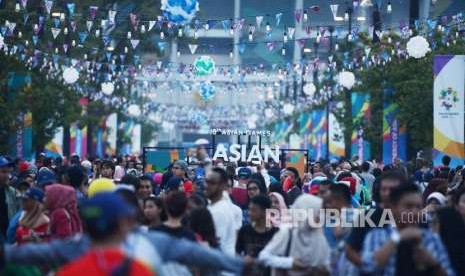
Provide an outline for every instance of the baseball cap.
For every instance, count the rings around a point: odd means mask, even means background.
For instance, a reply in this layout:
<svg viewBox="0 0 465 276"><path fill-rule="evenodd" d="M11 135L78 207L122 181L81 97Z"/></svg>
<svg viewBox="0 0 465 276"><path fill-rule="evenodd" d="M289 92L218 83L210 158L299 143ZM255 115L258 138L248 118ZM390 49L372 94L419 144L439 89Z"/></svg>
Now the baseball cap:
<svg viewBox="0 0 465 276"><path fill-rule="evenodd" d="M8 167L12 167L13 165L13 163L3 156L0 156L0 168Z"/></svg>
<svg viewBox="0 0 465 276"><path fill-rule="evenodd" d="M42 190L35 188L29 188L22 196L23 198L27 198L32 199L37 201L42 202L44 197L44 193Z"/></svg>
<svg viewBox="0 0 465 276"><path fill-rule="evenodd" d="M105 178L101 178L95 180L90 183L88 190L88 197L90 198L97 195L97 194L105 192L110 192L114 190L116 186L115 186L114 182L110 179Z"/></svg>
<svg viewBox="0 0 465 276"><path fill-rule="evenodd" d="M176 165L180 167L186 172L188 172L188 166L187 162L186 162L182 160L179 160L175 162L174 165Z"/></svg>
<svg viewBox="0 0 465 276"><path fill-rule="evenodd" d="M109 231L108 227L114 222L121 218L129 216L135 214L135 209L131 206L118 195L112 192L102 192L95 195L95 196L84 201L81 206L81 217L85 224L90 225L98 226L97 228L101 231Z"/></svg>
<svg viewBox="0 0 465 276"><path fill-rule="evenodd" d="M48 184L52 184L56 182L56 178L54 173L50 170L46 168L44 168L40 170L37 175L37 185L41 187L42 187Z"/></svg>
<svg viewBox="0 0 465 276"><path fill-rule="evenodd" d="M239 168L239 169L237 174L239 179L243 180L248 179L251 177L252 173L251 169L250 169L246 167L243 167Z"/></svg>

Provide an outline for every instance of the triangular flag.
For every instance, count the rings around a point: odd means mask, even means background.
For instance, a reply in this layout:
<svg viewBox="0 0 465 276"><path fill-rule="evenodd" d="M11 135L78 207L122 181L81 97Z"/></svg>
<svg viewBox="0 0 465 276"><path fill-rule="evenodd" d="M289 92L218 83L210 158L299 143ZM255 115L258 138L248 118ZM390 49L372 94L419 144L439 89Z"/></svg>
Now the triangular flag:
<svg viewBox="0 0 465 276"><path fill-rule="evenodd" d="M363 50L365 51L365 55L368 57L371 51L371 48L369 47L367 47Z"/></svg>
<svg viewBox="0 0 465 276"><path fill-rule="evenodd" d="M275 43L273 42L267 42L267 47L270 52L273 51L274 47L275 47Z"/></svg>
<svg viewBox="0 0 465 276"><path fill-rule="evenodd" d="M368 33L370 38L373 38L374 34L374 26L370 26L368 29Z"/></svg>
<svg viewBox="0 0 465 276"><path fill-rule="evenodd" d="M330 6L331 11L334 19L335 18L337 17L337 14L339 6L338 4L333 4L331 5Z"/></svg>
<svg viewBox="0 0 465 276"><path fill-rule="evenodd" d="M29 13L25 13L23 16L23 20L24 24L27 24L29 17Z"/></svg>
<svg viewBox="0 0 465 276"><path fill-rule="evenodd" d="M73 32L75 32L77 28L77 24L75 20L71 20L70 23L71 28Z"/></svg>
<svg viewBox="0 0 465 276"><path fill-rule="evenodd" d="M53 6L53 1L51 0L46 0L45 3L45 7L48 14L52 13L51 12L51 10Z"/></svg>
<svg viewBox="0 0 465 276"><path fill-rule="evenodd" d="M290 39L294 39L293 38L295 32L295 28L293 27L288 27L288 35Z"/></svg>
<svg viewBox="0 0 465 276"><path fill-rule="evenodd" d="M130 42L132 46L133 49L135 49L138 45L140 41L141 40L135 39L131 39Z"/></svg>
<svg viewBox="0 0 465 276"><path fill-rule="evenodd" d="M54 39L56 39L59 34L61 31L61 29L57 28L51 28L52 34Z"/></svg>
<svg viewBox="0 0 465 276"><path fill-rule="evenodd" d="M88 32L90 32L93 25L93 21L88 20L86 23L86 25Z"/></svg>
<svg viewBox="0 0 465 276"><path fill-rule="evenodd" d="M437 20L433 20L431 19L427 21L428 25L431 30L434 30L436 28L437 24Z"/></svg>
<svg viewBox="0 0 465 276"><path fill-rule="evenodd" d="M282 14L283 13L279 13L275 15L276 22L276 26L279 26L280 22L281 22Z"/></svg>
<svg viewBox="0 0 465 276"><path fill-rule="evenodd" d="M126 57L126 55L124 54L120 54L120 61L123 62L124 62L124 61Z"/></svg>
<svg viewBox="0 0 465 276"><path fill-rule="evenodd" d="M263 16L256 16L256 22L257 28L260 28L263 21Z"/></svg>
<svg viewBox="0 0 465 276"><path fill-rule="evenodd" d="M34 45L37 45L38 40L38 36L36 35L32 35L32 40Z"/></svg>
<svg viewBox="0 0 465 276"><path fill-rule="evenodd" d="M167 44L167 42L159 42L157 43L160 50L161 51L163 52Z"/></svg>
<svg viewBox="0 0 465 276"><path fill-rule="evenodd" d="M23 8L26 8L28 0L21 0L21 4Z"/></svg>
<svg viewBox="0 0 465 276"><path fill-rule="evenodd" d="M112 53L110 52L106 52L107 61L110 62L112 57Z"/></svg>
<svg viewBox="0 0 465 276"><path fill-rule="evenodd" d="M138 55L134 55L133 58L135 64L138 64L140 61L140 56Z"/></svg>
<svg viewBox="0 0 465 276"><path fill-rule="evenodd" d="M89 9L90 18L93 20L95 19L98 9L98 6L90 6Z"/></svg>
<svg viewBox="0 0 465 276"><path fill-rule="evenodd" d="M242 55L244 53L246 48L246 44L242 43L240 44L239 45L239 51Z"/></svg>
<svg viewBox="0 0 465 276"><path fill-rule="evenodd" d="M230 20L223 20L222 22L223 28L225 31L229 31L230 25Z"/></svg>
<svg viewBox="0 0 465 276"><path fill-rule="evenodd" d="M190 50L191 54L195 54L196 50L197 50L198 46L197 44L189 44L188 46Z"/></svg>
<svg viewBox="0 0 465 276"><path fill-rule="evenodd" d="M108 46L108 45L111 41L111 39L109 35L103 35L102 38L102 40L104 44L104 46Z"/></svg>
<svg viewBox="0 0 465 276"><path fill-rule="evenodd" d="M60 26L60 19L58 18L54 18L53 20L54 26L55 28L59 28Z"/></svg>
<svg viewBox="0 0 465 276"><path fill-rule="evenodd" d="M161 69L162 63L162 61L157 61L157 68L160 69Z"/></svg>
<svg viewBox="0 0 465 276"><path fill-rule="evenodd" d="M294 11L296 12L294 13L296 21L299 23L300 23L301 18L302 14L302 10L299 9Z"/></svg>
<svg viewBox="0 0 465 276"><path fill-rule="evenodd" d="M74 68L78 63L78 60L76 59L71 59L71 64Z"/></svg>
<svg viewBox="0 0 465 276"><path fill-rule="evenodd" d="M86 39L88 35L88 33L86 32L79 32L80 43L82 44L85 43Z"/></svg>
<svg viewBox="0 0 465 276"><path fill-rule="evenodd" d="M67 3L67 6L66 4L69 14L69 16L72 17L74 16L75 7L75 3Z"/></svg>
<svg viewBox="0 0 465 276"><path fill-rule="evenodd" d="M115 23L115 19L117 11L113 10L109 10L108 13L109 17L109 21L112 23Z"/></svg>
<svg viewBox="0 0 465 276"><path fill-rule="evenodd" d="M156 21L152 21L154 20L150 21L149 22L148 31L151 31L154 26L156 23Z"/></svg>
<svg viewBox="0 0 465 276"><path fill-rule="evenodd" d="M9 28L10 33L13 33L15 29L17 24L12 22L11 21L8 25L8 30Z"/></svg>
<svg viewBox="0 0 465 276"><path fill-rule="evenodd" d="M137 31L138 22L139 24L138 16L136 14L132 13L130 13L130 20L131 24L135 31L136 29Z"/></svg>
<svg viewBox="0 0 465 276"><path fill-rule="evenodd" d="M300 39L296 41L298 42L298 44L301 49L305 46L306 40L304 39Z"/></svg>
<svg viewBox="0 0 465 276"><path fill-rule="evenodd" d="M63 49L65 53L67 53L69 46L68 44L63 44Z"/></svg>

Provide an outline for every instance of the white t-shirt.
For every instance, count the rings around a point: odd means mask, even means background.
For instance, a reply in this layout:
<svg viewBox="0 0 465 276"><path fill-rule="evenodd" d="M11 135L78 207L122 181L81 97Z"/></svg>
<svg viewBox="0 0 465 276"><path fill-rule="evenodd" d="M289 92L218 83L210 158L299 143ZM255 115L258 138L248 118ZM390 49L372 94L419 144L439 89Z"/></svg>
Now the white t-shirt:
<svg viewBox="0 0 465 276"><path fill-rule="evenodd" d="M220 242L220 247L223 252L231 256L235 256L235 250L237 226L236 217L235 213L231 205L233 205L228 198L223 196L221 200L213 204L208 204L208 210L212 213L213 221L215 226L216 234L219 238Z"/></svg>

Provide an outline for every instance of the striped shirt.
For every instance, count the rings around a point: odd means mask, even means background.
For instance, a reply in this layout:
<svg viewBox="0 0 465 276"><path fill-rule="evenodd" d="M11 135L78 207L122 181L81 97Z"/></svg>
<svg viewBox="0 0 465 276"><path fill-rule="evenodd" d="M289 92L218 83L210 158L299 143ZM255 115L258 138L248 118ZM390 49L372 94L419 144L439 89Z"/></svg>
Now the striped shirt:
<svg viewBox="0 0 465 276"><path fill-rule="evenodd" d="M381 249L385 244L391 240L391 233L398 230L391 227L390 228L376 229L369 232L364 241L362 253L362 269L364 272L387 276L396 275L396 251L391 256L385 266L386 267L378 267L375 261L374 256L375 252ZM452 269L447 252L439 236L428 229L421 229L422 235L421 246L427 250L449 276L456 275Z"/></svg>

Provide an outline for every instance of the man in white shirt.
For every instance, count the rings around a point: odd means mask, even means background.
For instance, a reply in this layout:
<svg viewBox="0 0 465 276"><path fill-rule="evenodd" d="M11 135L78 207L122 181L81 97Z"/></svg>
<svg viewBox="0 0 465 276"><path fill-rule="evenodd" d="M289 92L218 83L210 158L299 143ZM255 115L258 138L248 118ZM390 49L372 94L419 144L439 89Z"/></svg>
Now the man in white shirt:
<svg viewBox="0 0 465 276"><path fill-rule="evenodd" d="M223 191L227 188L228 179L226 171L223 169L218 167L214 167L207 174L205 180L205 195L210 201L208 208L212 215L215 226L217 236L219 237L220 247L223 252L234 257L235 251L237 224L235 221L235 215L229 199L223 195Z"/></svg>

